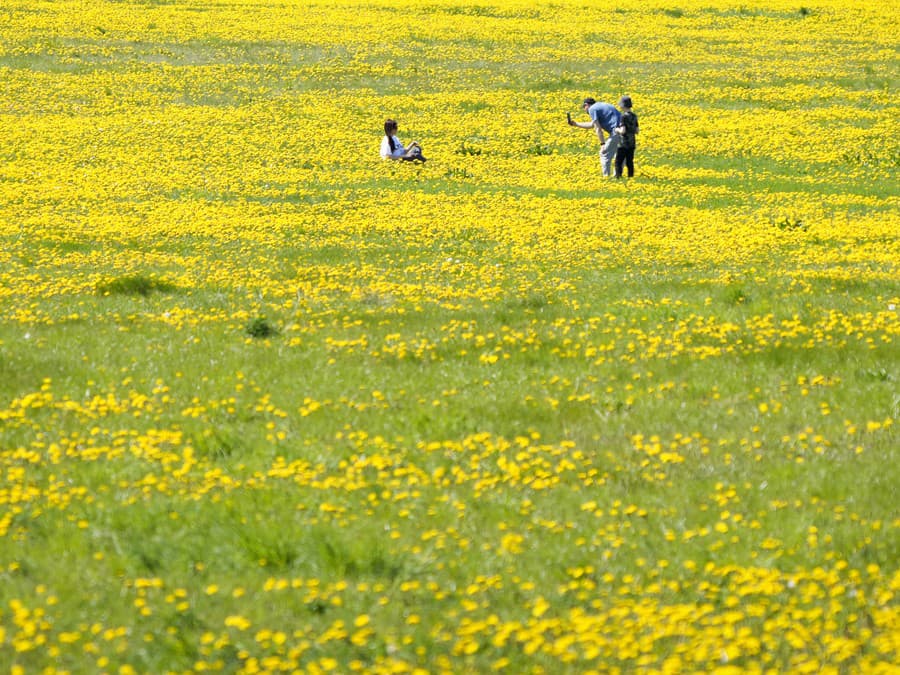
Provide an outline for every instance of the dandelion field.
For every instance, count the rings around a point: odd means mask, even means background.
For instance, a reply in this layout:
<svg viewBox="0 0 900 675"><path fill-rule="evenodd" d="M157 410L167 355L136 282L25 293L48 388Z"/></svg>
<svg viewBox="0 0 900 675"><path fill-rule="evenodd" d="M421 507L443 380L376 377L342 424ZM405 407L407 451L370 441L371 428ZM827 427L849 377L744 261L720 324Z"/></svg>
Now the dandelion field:
<svg viewBox="0 0 900 675"><path fill-rule="evenodd" d="M268 0L8 1L0 7L0 550L0 670L12 672L510 672L895 672L900 658L900 516L897 419L900 412L900 109L896 6L858 1L715 0L591 2L339 0L316 4ZM615 181L600 176L596 136L564 125L586 95L613 102L630 93L641 122L634 179ZM429 162L403 166L377 158L384 118L397 118L402 140L420 140Z"/></svg>

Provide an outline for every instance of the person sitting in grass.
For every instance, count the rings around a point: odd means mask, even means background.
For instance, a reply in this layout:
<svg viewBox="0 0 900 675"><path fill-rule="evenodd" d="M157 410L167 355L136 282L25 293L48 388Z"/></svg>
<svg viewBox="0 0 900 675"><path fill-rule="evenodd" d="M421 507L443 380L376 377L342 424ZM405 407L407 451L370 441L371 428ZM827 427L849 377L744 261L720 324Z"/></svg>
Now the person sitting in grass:
<svg viewBox="0 0 900 675"><path fill-rule="evenodd" d="M398 123L392 119L387 119L384 124L385 135L382 140L380 153L382 158L396 160L425 162L426 158L422 154L421 148L418 142L412 141L408 146L404 146L396 135L398 128Z"/></svg>

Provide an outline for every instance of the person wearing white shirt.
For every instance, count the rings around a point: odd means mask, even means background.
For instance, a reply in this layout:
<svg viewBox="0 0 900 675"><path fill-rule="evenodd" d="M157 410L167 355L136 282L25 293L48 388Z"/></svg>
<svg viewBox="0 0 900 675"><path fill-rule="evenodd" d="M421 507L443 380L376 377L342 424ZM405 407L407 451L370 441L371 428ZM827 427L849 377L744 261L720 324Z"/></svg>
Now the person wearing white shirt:
<svg viewBox="0 0 900 675"><path fill-rule="evenodd" d="M380 153L381 157L385 159L426 162L426 160L422 153L421 148L418 142L412 141L408 146L404 146L396 134L398 129L398 123L392 119L387 119L384 124L385 135L382 139Z"/></svg>

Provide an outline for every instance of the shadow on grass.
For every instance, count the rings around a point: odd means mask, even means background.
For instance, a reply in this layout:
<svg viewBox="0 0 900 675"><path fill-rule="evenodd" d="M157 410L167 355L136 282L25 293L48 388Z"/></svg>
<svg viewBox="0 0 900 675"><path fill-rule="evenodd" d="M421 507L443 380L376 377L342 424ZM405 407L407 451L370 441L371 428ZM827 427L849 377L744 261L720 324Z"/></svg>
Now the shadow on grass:
<svg viewBox="0 0 900 675"><path fill-rule="evenodd" d="M181 290L175 284L143 275L129 275L116 278L97 286L97 294L105 296L109 295L140 296L146 297L153 293L172 293Z"/></svg>

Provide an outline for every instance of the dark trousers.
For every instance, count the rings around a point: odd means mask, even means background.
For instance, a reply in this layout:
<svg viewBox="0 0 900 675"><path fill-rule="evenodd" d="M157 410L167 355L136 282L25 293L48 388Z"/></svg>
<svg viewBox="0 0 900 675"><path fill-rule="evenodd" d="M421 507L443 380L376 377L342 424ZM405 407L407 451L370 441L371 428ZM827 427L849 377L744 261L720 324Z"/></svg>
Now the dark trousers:
<svg viewBox="0 0 900 675"><path fill-rule="evenodd" d="M615 159L615 177L621 177L623 166L627 166L628 173L628 177L633 177L634 173L634 161L635 147L625 148L620 145L617 151Z"/></svg>

